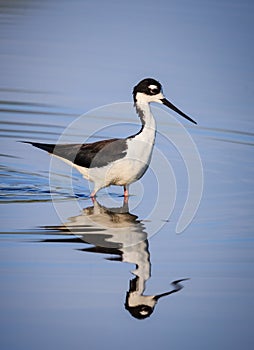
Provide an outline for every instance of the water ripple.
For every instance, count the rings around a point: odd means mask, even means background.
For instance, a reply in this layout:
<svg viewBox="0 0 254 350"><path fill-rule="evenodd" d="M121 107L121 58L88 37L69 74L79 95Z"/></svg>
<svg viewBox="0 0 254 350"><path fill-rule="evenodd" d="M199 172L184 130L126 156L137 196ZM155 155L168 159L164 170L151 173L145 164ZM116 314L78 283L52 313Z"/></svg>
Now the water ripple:
<svg viewBox="0 0 254 350"><path fill-rule="evenodd" d="M242 131L227 129L214 128L202 127L198 127L196 131L200 136L211 139L217 141L233 143L246 145L253 146L254 146L254 133L246 131Z"/></svg>

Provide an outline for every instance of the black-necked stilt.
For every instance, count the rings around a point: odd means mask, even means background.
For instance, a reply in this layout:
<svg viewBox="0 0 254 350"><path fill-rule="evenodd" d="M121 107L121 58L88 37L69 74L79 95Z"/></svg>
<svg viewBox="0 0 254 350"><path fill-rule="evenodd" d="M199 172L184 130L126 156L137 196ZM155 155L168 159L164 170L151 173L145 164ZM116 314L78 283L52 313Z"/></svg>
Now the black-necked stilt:
<svg viewBox="0 0 254 350"><path fill-rule="evenodd" d="M94 188L90 196L93 198L100 189L112 185L124 186L124 196L128 197L128 186L142 177L147 169L150 162L155 139L156 129L156 124L149 105L152 102L163 104L190 121L196 124L196 122L181 111L165 98L162 92L162 85L157 81L150 78L146 78L141 81L134 87L133 92L134 103L142 124L141 128L139 132L126 138L117 138L100 141L92 143L78 144L48 144L31 142L27 142L38 148L46 151L55 156L60 158L80 171L84 178L94 183Z"/></svg>

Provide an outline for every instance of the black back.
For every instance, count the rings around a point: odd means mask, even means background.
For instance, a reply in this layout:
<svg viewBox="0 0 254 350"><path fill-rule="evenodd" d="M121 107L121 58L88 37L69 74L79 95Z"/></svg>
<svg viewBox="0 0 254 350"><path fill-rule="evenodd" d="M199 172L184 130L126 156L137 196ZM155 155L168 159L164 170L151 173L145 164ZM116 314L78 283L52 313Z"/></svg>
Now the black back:
<svg viewBox="0 0 254 350"><path fill-rule="evenodd" d="M107 165L111 162L115 161L122 158L126 155L127 151L127 139L118 139L114 138L116 139L105 140L92 143L82 144L61 144L57 145L53 144L47 144L31 142L25 142L33 145L33 146L68 160L72 162L77 165L88 168L98 167L102 167Z"/></svg>

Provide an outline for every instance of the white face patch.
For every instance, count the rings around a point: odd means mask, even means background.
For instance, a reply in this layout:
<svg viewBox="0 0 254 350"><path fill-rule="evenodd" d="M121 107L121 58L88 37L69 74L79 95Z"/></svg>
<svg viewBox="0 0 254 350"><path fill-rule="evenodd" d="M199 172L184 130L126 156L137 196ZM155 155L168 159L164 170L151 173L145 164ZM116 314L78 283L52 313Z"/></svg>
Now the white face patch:
<svg viewBox="0 0 254 350"><path fill-rule="evenodd" d="M136 95L136 103L145 103L156 102L161 104L163 102L161 101L164 97L165 98L163 94L161 92L157 94L153 95L146 95L148 94L138 92Z"/></svg>
<svg viewBox="0 0 254 350"><path fill-rule="evenodd" d="M152 84L147 87L152 90L158 89L158 86L154 85L153 86Z"/></svg>

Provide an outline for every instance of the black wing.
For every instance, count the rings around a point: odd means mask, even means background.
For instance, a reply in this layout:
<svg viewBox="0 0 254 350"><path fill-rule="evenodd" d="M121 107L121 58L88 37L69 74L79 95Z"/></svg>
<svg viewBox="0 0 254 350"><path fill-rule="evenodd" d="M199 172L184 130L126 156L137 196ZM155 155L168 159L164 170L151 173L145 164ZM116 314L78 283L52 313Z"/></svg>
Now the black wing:
<svg viewBox="0 0 254 350"><path fill-rule="evenodd" d="M88 168L99 167L105 166L112 162L122 158L126 155L127 151L127 139L110 139L92 143L82 144L47 144L32 142L25 142L50 153L66 159L72 162L77 165Z"/></svg>

